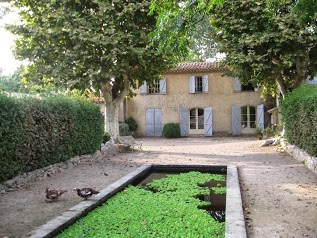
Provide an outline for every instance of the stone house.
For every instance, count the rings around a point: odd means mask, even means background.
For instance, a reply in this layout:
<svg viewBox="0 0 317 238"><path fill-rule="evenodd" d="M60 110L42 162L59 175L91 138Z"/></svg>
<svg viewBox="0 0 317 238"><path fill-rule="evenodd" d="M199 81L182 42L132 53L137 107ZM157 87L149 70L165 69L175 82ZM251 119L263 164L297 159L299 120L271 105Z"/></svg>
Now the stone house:
<svg viewBox="0 0 317 238"><path fill-rule="evenodd" d="M218 63L214 62L202 62L198 63L183 63L178 65L176 69L170 71L164 74L162 79L149 85L145 82L136 92L136 96L124 102L123 109L124 119L131 116L137 121L138 125L137 135L144 136L161 136L164 124L169 123L179 123L182 136L200 135L211 136L215 134L233 135L236 136L243 134L254 134L256 126L264 128L264 108L263 101L260 96L260 91L251 85L241 85L237 77L228 77L222 75L224 69L220 67Z"/></svg>

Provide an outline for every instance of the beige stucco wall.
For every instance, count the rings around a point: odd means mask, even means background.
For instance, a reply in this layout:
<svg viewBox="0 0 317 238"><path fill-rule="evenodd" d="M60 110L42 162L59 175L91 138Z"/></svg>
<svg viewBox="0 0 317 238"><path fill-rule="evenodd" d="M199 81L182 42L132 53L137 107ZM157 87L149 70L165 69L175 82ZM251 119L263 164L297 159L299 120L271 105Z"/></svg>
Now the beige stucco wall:
<svg viewBox="0 0 317 238"><path fill-rule="evenodd" d="M167 91L166 95L158 94L152 94L140 95L140 90L136 90L137 96L127 100L127 117L131 116L134 117L138 124L138 129L137 134L141 135L145 135L146 131L146 120L145 111L148 109L160 109L162 112L163 125L170 122L179 123L179 118L180 108L184 107L188 109L212 107L213 112L212 116L213 133L226 133L231 134L232 130L232 106L233 104L241 106L256 106L263 103L260 97L260 92L250 91L234 92L233 83L233 78L229 77L223 77L220 72L218 73L205 73L183 74L165 74ZM208 93L190 94L189 91L189 76L202 76L208 74Z"/></svg>

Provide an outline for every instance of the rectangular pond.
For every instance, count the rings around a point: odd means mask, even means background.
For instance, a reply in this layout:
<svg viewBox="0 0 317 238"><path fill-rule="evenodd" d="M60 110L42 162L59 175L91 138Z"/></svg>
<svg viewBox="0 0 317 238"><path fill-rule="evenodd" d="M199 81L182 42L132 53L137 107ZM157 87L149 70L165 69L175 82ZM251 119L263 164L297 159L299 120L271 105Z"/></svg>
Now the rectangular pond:
<svg viewBox="0 0 317 238"><path fill-rule="evenodd" d="M134 171L115 182L104 189L100 190L99 194L85 201L81 202L67 211L26 235L29 237L53 237L63 230L65 229L113 196L117 193L123 190L129 185L145 184L155 178L163 177L167 174L183 173L193 171L201 172L205 173L222 174L226 176L226 188L225 203L222 205L220 200L218 205L214 204L216 207L203 207L201 208L211 212L214 208L219 210L219 206L225 206L225 238L242 238L246 237L246 233L242 207L241 195L239 186L238 175L236 166L186 165L169 165L147 164L140 167ZM218 213L219 219L221 219L223 215ZM207 201L204 196L199 199ZM223 202L224 199L219 199Z"/></svg>

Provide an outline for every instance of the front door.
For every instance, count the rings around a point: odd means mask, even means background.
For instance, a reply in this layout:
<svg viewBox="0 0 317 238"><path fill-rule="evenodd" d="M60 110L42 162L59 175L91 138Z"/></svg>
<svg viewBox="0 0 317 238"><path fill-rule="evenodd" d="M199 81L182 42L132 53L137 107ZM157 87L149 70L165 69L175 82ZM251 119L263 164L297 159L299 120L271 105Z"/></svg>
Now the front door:
<svg viewBox="0 0 317 238"><path fill-rule="evenodd" d="M162 131L163 127L162 120L162 113L160 109L149 109L147 110L146 111L146 136L162 136Z"/></svg>

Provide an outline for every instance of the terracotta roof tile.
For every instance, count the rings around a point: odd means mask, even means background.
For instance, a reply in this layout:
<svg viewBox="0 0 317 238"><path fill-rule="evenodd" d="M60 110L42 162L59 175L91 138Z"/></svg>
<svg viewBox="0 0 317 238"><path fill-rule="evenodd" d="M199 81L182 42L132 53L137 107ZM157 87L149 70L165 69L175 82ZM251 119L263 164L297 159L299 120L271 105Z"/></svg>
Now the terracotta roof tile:
<svg viewBox="0 0 317 238"><path fill-rule="evenodd" d="M207 72L223 72L225 69L225 67L221 67L219 63L220 62L194 62L192 63L180 63L176 68L169 71L166 73L197 73L202 72L200 73Z"/></svg>

